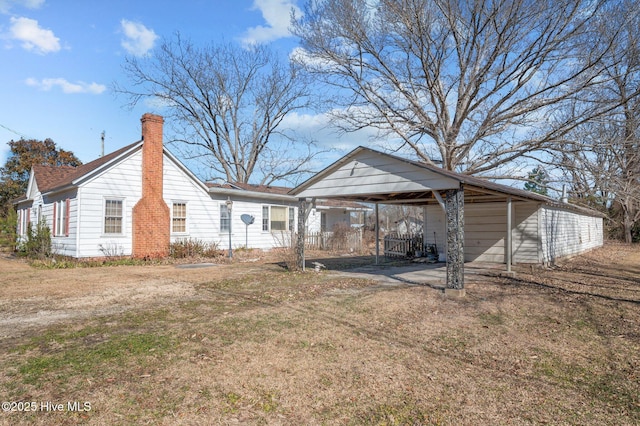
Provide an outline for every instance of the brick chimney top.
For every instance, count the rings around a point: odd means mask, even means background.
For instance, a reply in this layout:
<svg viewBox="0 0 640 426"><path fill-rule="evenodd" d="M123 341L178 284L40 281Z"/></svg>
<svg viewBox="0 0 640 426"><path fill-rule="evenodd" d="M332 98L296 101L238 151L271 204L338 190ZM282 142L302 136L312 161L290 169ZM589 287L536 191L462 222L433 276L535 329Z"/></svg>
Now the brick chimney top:
<svg viewBox="0 0 640 426"><path fill-rule="evenodd" d="M142 167L143 179L142 196L147 197L162 198L162 189L163 183L162 179L163 171L163 124L164 120L162 116L146 113L141 117L143 146L143 162Z"/></svg>

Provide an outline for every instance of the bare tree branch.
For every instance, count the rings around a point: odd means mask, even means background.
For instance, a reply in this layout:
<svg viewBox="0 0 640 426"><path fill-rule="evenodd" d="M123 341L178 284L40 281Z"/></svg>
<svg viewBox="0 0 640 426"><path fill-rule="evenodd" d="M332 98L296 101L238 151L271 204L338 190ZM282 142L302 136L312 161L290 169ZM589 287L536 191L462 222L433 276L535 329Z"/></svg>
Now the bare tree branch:
<svg viewBox="0 0 640 426"><path fill-rule="evenodd" d="M515 0L492 2L448 0L309 0L301 17L292 17L293 32L300 38L301 48L295 59L311 73L334 89L331 95L337 105L334 115L346 131L374 127L398 138L423 161L433 163L432 155L437 152L442 167L474 174L489 172L525 154L545 149L575 127L575 121L562 122L556 119L557 111L587 88L600 84L597 64L610 47L605 43L593 43L599 34L593 31L593 23L600 15L607 1L603 0ZM594 104L589 116L603 114ZM588 39L591 49L584 49Z"/></svg>
<svg viewBox="0 0 640 426"><path fill-rule="evenodd" d="M297 138L293 131L282 129L283 119L290 113L310 106L309 86L295 65L282 62L267 46L259 45L244 49L232 44L225 44L197 47L177 34L173 40L165 41L150 58L127 57L123 66L130 82L128 86L114 85L115 92L127 96L132 106L146 99L159 103L168 110L176 136L172 142L186 158L200 158L211 170L211 176L223 176L228 182L248 183L251 179L267 184L279 180L290 180L310 171L305 166L316 154L313 141ZM281 162L274 167L273 159L277 151Z"/></svg>
<svg viewBox="0 0 640 426"><path fill-rule="evenodd" d="M579 117L596 104L606 113L578 125L569 134L571 140L555 146L554 159L562 168L571 184L574 195L578 200L609 212L615 227L621 230L620 235L628 242L632 241L634 228L640 219L640 37L638 30L640 23L640 13L635 2L624 0L612 5L607 11L606 19L601 20L597 28L601 36L600 42L612 47L598 64L600 84L583 93L582 98L575 101L565 113L568 120L579 121Z"/></svg>

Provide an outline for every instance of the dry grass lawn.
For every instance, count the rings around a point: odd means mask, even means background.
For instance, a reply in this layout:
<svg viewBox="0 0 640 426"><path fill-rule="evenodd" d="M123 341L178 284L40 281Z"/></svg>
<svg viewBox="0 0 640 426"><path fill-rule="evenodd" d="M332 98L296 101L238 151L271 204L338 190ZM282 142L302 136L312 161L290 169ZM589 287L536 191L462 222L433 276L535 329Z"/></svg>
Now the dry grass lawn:
<svg viewBox="0 0 640 426"><path fill-rule="evenodd" d="M550 269L521 268L515 278L484 275L467 284L467 297L455 300L430 287L402 285L391 286L330 272L290 273L264 259L185 270L172 265L87 268L60 270L35 269L15 260L0 259L0 393L3 401L36 402L37 412L0 412L0 424L187 424L312 424L448 425L561 424L635 425L640 423L640 246L610 245ZM67 402L90 403L89 411L69 411ZM47 410L46 402L65 405L62 411Z"/></svg>

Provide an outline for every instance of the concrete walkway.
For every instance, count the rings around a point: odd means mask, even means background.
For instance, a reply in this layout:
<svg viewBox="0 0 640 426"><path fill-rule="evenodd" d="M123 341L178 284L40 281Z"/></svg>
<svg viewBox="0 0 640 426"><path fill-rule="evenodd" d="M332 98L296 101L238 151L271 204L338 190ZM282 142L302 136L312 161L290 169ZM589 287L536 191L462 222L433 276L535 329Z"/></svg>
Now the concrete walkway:
<svg viewBox="0 0 640 426"><path fill-rule="evenodd" d="M415 264L397 266L379 265L369 265L345 270L338 272L346 276L362 278L375 280L385 284L396 284L425 285L434 288L444 290L446 282L446 263L413 263ZM505 265L492 263L469 262L465 264L465 282L471 282L478 279L478 276L495 276L505 271Z"/></svg>

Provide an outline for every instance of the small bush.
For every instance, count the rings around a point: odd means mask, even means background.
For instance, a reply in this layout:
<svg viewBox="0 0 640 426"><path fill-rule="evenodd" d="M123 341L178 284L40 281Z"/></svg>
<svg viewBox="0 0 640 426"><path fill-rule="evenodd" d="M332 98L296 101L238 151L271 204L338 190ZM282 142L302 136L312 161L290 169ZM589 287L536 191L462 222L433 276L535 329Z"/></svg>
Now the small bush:
<svg viewBox="0 0 640 426"><path fill-rule="evenodd" d="M40 259L44 259L49 257L52 255L51 244L51 231L47 224L45 219L41 219L34 228L33 224L29 222L27 229L26 240L20 245L19 250L21 252L29 258Z"/></svg>
<svg viewBox="0 0 640 426"><path fill-rule="evenodd" d="M116 243L112 242L107 243L98 245L99 249L107 259L111 259L116 258L116 259L124 257L124 248L120 245Z"/></svg>
<svg viewBox="0 0 640 426"><path fill-rule="evenodd" d="M209 258L218 256L221 254L217 242L211 242L207 243L197 239L187 238L189 239L184 239L178 240L170 245L170 256L173 258L178 259L194 257L205 257Z"/></svg>
<svg viewBox="0 0 640 426"><path fill-rule="evenodd" d="M272 249L272 252L276 253L277 258L281 261L277 262L283 267L290 271L298 271L299 267L297 261L297 256L295 247L278 247Z"/></svg>

